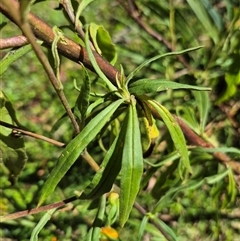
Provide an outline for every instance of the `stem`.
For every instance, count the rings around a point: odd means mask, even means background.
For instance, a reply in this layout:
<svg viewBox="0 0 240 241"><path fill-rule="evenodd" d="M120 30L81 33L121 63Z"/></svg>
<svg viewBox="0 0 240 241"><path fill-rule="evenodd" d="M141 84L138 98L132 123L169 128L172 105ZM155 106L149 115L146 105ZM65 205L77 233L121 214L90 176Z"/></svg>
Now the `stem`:
<svg viewBox="0 0 240 241"><path fill-rule="evenodd" d="M54 208L58 208L66 204L74 201L78 199L77 196L73 196L69 198L59 202L43 206L37 208L29 209L31 210L26 210L10 214L9 214L5 216L0 217L0 223L15 219L16 219L30 215L39 213L45 211L47 211Z"/></svg>
<svg viewBox="0 0 240 241"><path fill-rule="evenodd" d="M76 22L76 17L75 17L73 9L70 1L68 0L59 0L59 2L63 7L72 23L75 25L75 28L81 39L84 40L84 35L85 35L83 30L79 26L79 24L75 24Z"/></svg>
<svg viewBox="0 0 240 241"><path fill-rule="evenodd" d="M84 159L92 168L96 173L99 169L99 166L91 156L88 152L89 151L85 150L81 153L81 155Z"/></svg>
<svg viewBox="0 0 240 241"><path fill-rule="evenodd" d="M32 137L36 139L40 139L39 140L45 141L59 147L65 147L65 144L61 142L59 142L53 139L40 135L30 131L25 130L14 125L12 125L8 123L1 121L0 120L0 125L17 131L24 135Z"/></svg>
<svg viewBox="0 0 240 241"><path fill-rule="evenodd" d="M30 131L25 130L14 125L4 122L0 120L0 126L3 126L19 132L24 135L32 137L36 139L42 140L59 147L65 147L66 145L66 144L55 140L35 133ZM99 168L99 166L92 157L87 150L84 150L81 154L82 158L90 165L95 172L97 172Z"/></svg>
<svg viewBox="0 0 240 241"><path fill-rule="evenodd" d="M27 38L25 36L21 35L19 36L11 37L4 39L0 39L0 47L1 51L3 49L20 47L28 44L29 43Z"/></svg>

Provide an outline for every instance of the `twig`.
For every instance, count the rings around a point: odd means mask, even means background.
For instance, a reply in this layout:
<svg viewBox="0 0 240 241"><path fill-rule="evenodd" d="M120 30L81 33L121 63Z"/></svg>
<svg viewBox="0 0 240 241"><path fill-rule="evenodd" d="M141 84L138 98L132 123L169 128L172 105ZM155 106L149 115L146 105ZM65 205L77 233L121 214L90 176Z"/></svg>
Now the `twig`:
<svg viewBox="0 0 240 241"><path fill-rule="evenodd" d="M36 139L42 140L59 147L65 147L66 145L66 144L55 140L42 135L37 134L33 132L26 130L23 129L19 127L5 122L0 120L0 125L17 131L24 135L32 137ZM98 165L86 149L81 154L81 156L93 169L96 173L98 171L99 167Z"/></svg>
<svg viewBox="0 0 240 241"><path fill-rule="evenodd" d="M29 43L26 37L22 35L19 36L11 37L10 38L0 39L0 48L1 50L9 48L20 47L25 45Z"/></svg>
<svg viewBox="0 0 240 241"><path fill-rule="evenodd" d="M44 141L45 141L59 147L65 147L65 144L61 142L59 142L55 140L42 135L37 134L33 132L25 130L14 125L7 123L3 121L0 121L0 125L17 131L24 135L32 137L36 139L38 139Z"/></svg>
<svg viewBox="0 0 240 241"><path fill-rule="evenodd" d="M81 156L85 159L95 172L97 172L99 170L99 166L91 156L88 152L89 151L85 150L81 153Z"/></svg>
<svg viewBox="0 0 240 241"><path fill-rule="evenodd" d="M76 16L75 18L74 12L72 8L71 2L68 0L59 0L59 2L63 7L72 23L75 25L75 28L77 32L81 38L83 40L84 40L84 36L85 34L83 30L79 27L80 26L75 24L76 20Z"/></svg>
<svg viewBox="0 0 240 241"><path fill-rule="evenodd" d="M160 231L165 238L169 241L173 240L171 236L156 222L155 223L154 219L150 218L150 222ZM135 201L134 206L143 216L146 216L147 215L147 211L139 204L136 202Z"/></svg>
<svg viewBox="0 0 240 241"><path fill-rule="evenodd" d="M45 211L47 211L54 208L58 208L65 205L66 204L74 201L78 199L78 197L77 196L73 196L69 198L62 201L47 205L36 208L30 209L31 210L26 210L18 212L17 212L3 216L0 217L0 223L15 219L16 219L30 215L39 213Z"/></svg>
<svg viewBox="0 0 240 241"><path fill-rule="evenodd" d="M76 30L79 35L79 36L84 42L84 36L85 34L83 30L80 26L79 22L80 22L76 17L74 14L74 12L70 1L68 0L59 0L59 2L64 8L69 18L74 25ZM95 49L92 43L90 41L89 43L92 50L94 50Z"/></svg>

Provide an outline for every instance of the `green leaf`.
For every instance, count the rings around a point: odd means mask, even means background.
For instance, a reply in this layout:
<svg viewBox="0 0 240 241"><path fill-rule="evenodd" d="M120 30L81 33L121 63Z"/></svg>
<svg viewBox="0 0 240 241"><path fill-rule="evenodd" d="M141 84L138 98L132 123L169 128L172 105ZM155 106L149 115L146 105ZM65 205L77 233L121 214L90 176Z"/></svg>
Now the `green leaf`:
<svg viewBox="0 0 240 241"><path fill-rule="evenodd" d="M235 201L238 194L239 193L237 188L236 181L233 174L232 170L231 169L228 173L228 185L227 189L229 198L229 203L233 203Z"/></svg>
<svg viewBox="0 0 240 241"><path fill-rule="evenodd" d="M100 236L100 231L102 230L99 228L103 226L103 223L104 215L106 207L106 195L105 195L100 198L100 201L97 214L93 223L93 224L88 233L84 238L84 241L95 241L99 240Z"/></svg>
<svg viewBox="0 0 240 241"><path fill-rule="evenodd" d="M227 72L225 75L225 80L227 84L227 87L225 91L224 90L224 94L217 99L216 103L219 104L230 99L232 97L237 93L237 89L240 84L240 71L237 72L239 73L231 73Z"/></svg>
<svg viewBox="0 0 240 241"><path fill-rule="evenodd" d="M187 0L188 3L198 19L206 30L208 35L212 38L216 45L216 42L217 44L219 38L219 34L216 27L213 23L210 16L209 15L204 7L203 1L191 0Z"/></svg>
<svg viewBox="0 0 240 241"><path fill-rule="evenodd" d="M62 90L63 88L63 86L61 82L60 73L60 58L58 52L57 45L59 41L64 41L64 35L62 31L56 26L55 25L52 29L54 34L54 38L52 44L51 50L54 62L54 66L56 77L58 82L58 86L59 90Z"/></svg>
<svg viewBox="0 0 240 241"><path fill-rule="evenodd" d="M173 56L182 54L192 51L197 50L203 47L204 46L197 46L199 47L195 47L187 49L182 51L176 52L170 52L165 54L159 55L156 56L150 59L145 61L129 74L126 80L126 83L128 83L136 74L138 72L144 67L150 63L158 59L169 56Z"/></svg>
<svg viewBox="0 0 240 241"><path fill-rule="evenodd" d="M177 177L173 180L170 177L174 175L174 173L177 168L179 164L179 161L174 161L174 162L166 164L165 170L161 174L157 179L155 184L151 192L152 196L156 199L158 199L167 191L165 190L170 188L168 187L175 186L177 182L178 184L181 178Z"/></svg>
<svg viewBox="0 0 240 241"><path fill-rule="evenodd" d="M110 191L115 180L121 169L122 156L123 154L122 148L118 147L123 145L123 140L125 135L126 127L127 121L126 123L126 118L125 118L119 134L115 139L113 143L110 148L106 154L102 163L99 170L98 170L89 186L85 189L83 194L79 197L82 199L96 198L104 194L105 193Z"/></svg>
<svg viewBox="0 0 240 241"><path fill-rule="evenodd" d="M8 128L1 126L0 127L0 146L1 156L4 164L8 169L10 173L9 176L10 181L14 184L16 181L19 175L22 171L24 168L28 158L26 152L24 144L24 140L22 137L18 138L11 134L11 132ZM1 102L0 111L0 120L5 122L11 124L15 122L19 123L18 122L16 118L15 112L13 108L11 103L5 94L1 91L0 92L0 104Z"/></svg>
<svg viewBox="0 0 240 241"><path fill-rule="evenodd" d="M240 155L240 150L236 148L232 147L223 147L209 148L197 147L191 150L195 151L199 151L200 153L205 152L211 153L218 152L228 153L232 153Z"/></svg>
<svg viewBox="0 0 240 241"><path fill-rule="evenodd" d="M28 159L25 148L24 143L24 141L22 137L18 138L14 137L10 134L9 136L5 136L0 133L0 149L2 153L2 157L4 165L7 167L10 172L9 177L9 178L13 185L16 182L18 177L24 168L26 163ZM2 132L2 127L0 127L0 131Z"/></svg>
<svg viewBox="0 0 240 241"><path fill-rule="evenodd" d="M149 215L145 215L142 220L138 230L138 233L137 240L140 241L142 240L144 232L146 228L146 226L149 220Z"/></svg>
<svg viewBox="0 0 240 241"><path fill-rule="evenodd" d="M69 115L68 117L67 113L64 113L56 122L53 126L51 130L51 133L53 133L59 129L60 127L61 126L67 122L68 120L69 122Z"/></svg>
<svg viewBox="0 0 240 241"><path fill-rule="evenodd" d="M95 0L82 0L79 4L77 9L76 16L76 20L78 20L82 12L90 3L94 1ZM75 25L76 27L76 22Z"/></svg>
<svg viewBox="0 0 240 241"><path fill-rule="evenodd" d="M116 62L117 58L117 54L115 46L112 42L111 38L109 34L103 26L95 24L96 23L91 23L89 26L89 32L94 46L97 52L101 55L112 64L113 64Z"/></svg>
<svg viewBox="0 0 240 241"><path fill-rule="evenodd" d="M63 177L79 156L81 153L87 146L96 136L119 106L122 104L123 100L121 99L114 102L107 107L90 121L85 127L80 134L77 135L67 146L59 158L58 162L52 171L49 177L45 183L42 189L41 194L39 201L38 206L40 206L48 196L52 193L59 182Z"/></svg>
<svg viewBox="0 0 240 241"><path fill-rule="evenodd" d="M143 153L144 153L150 148L152 140L151 135L151 128L153 124L152 116L150 111L150 118L151 119L147 118L146 114L142 108L143 107L138 106L137 111L139 123L140 130L141 136L141 141Z"/></svg>
<svg viewBox="0 0 240 241"><path fill-rule="evenodd" d="M11 64L21 57L27 53L32 50L32 48L30 44L27 45L22 47L17 49L18 50L13 50L8 52L0 62L0 76L2 76L4 72L8 69Z"/></svg>
<svg viewBox="0 0 240 241"><path fill-rule="evenodd" d="M3 91L0 90L0 96L1 102L4 98L5 106L5 107L11 119L11 122L8 122L6 119L5 122L12 123L14 124L14 122L17 126L22 128L23 129L27 129L18 121L15 110L11 102L8 98Z"/></svg>
<svg viewBox="0 0 240 241"><path fill-rule="evenodd" d="M189 181L185 184L179 185L177 187L171 188L168 190L166 194L162 196L152 211L153 214L160 212L163 208L167 207L171 204L172 200L177 193L181 191L183 191L195 189L199 187L204 184L204 179L200 180L193 180Z"/></svg>
<svg viewBox="0 0 240 241"><path fill-rule="evenodd" d="M199 128L200 130L199 124L197 118L195 114L196 113L194 108L191 106L181 106L181 105L176 107L176 111L177 115L183 118L184 122L186 122L189 127L197 133L200 134Z"/></svg>
<svg viewBox="0 0 240 241"><path fill-rule="evenodd" d="M199 112L200 124L200 128L201 134L203 134L205 129L205 127L208 117L210 106L210 102L208 93L205 91L193 91L193 95L194 95Z"/></svg>
<svg viewBox="0 0 240 241"><path fill-rule="evenodd" d="M123 149L122 164L120 186L121 189L120 194L120 201L119 220L120 226L124 226L125 222L127 221L136 197L140 187L140 183L143 171L143 165L142 148L141 143L140 132L136 107L135 100L132 96L130 107L126 117L127 121L126 133L125 138L123 142Z"/></svg>
<svg viewBox="0 0 240 241"><path fill-rule="evenodd" d="M2 30L10 21L5 15L1 15L0 22L0 30Z"/></svg>
<svg viewBox="0 0 240 241"><path fill-rule="evenodd" d="M89 75L88 75L87 71L84 66L82 66L85 72L84 81L83 79L83 84L81 87L79 95L76 101L74 109L74 114L76 115L78 111L79 113L78 117L81 123L81 129L84 125L84 122L89 104L89 99L91 88Z"/></svg>
<svg viewBox="0 0 240 241"><path fill-rule="evenodd" d="M222 30L223 26L223 19L221 14L220 16L220 14L215 7L216 6L213 6L209 0L203 0L202 2L209 15L212 19L218 29L218 30Z"/></svg>
<svg viewBox="0 0 240 241"><path fill-rule="evenodd" d="M211 185L215 183L217 183L225 177L227 176L230 171L230 169L227 169L221 173L219 173L215 175L209 176L211 177L206 177L204 178L206 182L207 183Z"/></svg>
<svg viewBox="0 0 240 241"><path fill-rule="evenodd" d="M52 209L46 212L35 227L32 232L31 236L30 241L38 241L38 235L39 233L50 219L53 213L55 212L56 208Z"/></svg>
<svg viewBox="0 0 240 241"><path fill-rule="evenodd" d="M180 167L179 169L181 177L182 175L183 167L185 167L186 168L188 172L192 173L192 171L188 155L188 152L185 139L181 129L169 111L163 106L157 102L153 100L148 100L148 103L153 106L153 107L158 113L161 117L163 121L166 125L176 148L181 157L180 158Z"/></svg>
<svg viewBox="0 0 240 241"><path fill-rule="evenodd" d="M174 231L159 218L154 218L154 220L168 236L170 236L172 241L177 241L179 240L176 235Z"/></svg>
<svg viewBox="0 0 240 241"><path fill-rule="evenodd" d="M134 82L129 85L129 92L134 94L139 95L155 92L165 91L169 89L181 89L200 90L211 90L211 88L205 87L194 86L186 84L177 83L175 82L162 79L153 79L155 80L147 79L141 79Z"/></svg>
<svg viewBox="0 0 240 241"><path fill-rule="evenodd" d="M117 91L117 89L110 81L105 75L100 68L97 63L95 59L89 43L89 26L85 35L85 43L87 52L92 65L94 69L99 76L105 83L109 88L110 91Z"/></svg>

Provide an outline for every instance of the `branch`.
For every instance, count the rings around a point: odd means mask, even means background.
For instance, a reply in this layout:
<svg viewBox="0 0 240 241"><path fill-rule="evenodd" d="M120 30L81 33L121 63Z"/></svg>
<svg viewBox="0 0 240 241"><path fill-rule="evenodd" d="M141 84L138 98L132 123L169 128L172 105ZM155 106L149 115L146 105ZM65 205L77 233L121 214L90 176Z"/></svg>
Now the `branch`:
<svg viewBox="0 0 240 241"><path fill-rule="evenodd" d="M47 205L36 208L31 209L18 212L6 215L1 217L1 223L4 222L11 220L16 219L30 215L39 213L45 211L52 210L50 209L58 208L65 205L66 204L74 201L78 199L77 196L73 196L69 198L62 201Z"/></svg>
<svg viewBox="0 0 240 241"><path fill-rule="evenodd" d="M84 40L84 36L85 34L81 27L77 23L76 18L74 14L73 7L72 9L71 1L67 0L59 0L59 2L63 7L65 11L67 14L67 15L71 21L75 26L75 28L78 34L82 40Z"/></svg>
<svg viewBox="0 0 240 241"><path fill-rule="evenodd" d="M4 39L0 39L0 47L1 51L3 49L19 47L23 46L29 43L26 37L22 35L18 36L17 36Z"/></svg>
<svg viewBox="0 0 240 241"><path fill-rule="evenodd" d="M49 143L59 147L65 147L65 144L61 142L59 142L55 140L42 135L37 134L33 132L26 130L23 129L14 125L10 124L0 120L0 126L3 126L11 129L21 133L22 134L26 136L29 136L34 138L37 139L48 142Z"/></svg>

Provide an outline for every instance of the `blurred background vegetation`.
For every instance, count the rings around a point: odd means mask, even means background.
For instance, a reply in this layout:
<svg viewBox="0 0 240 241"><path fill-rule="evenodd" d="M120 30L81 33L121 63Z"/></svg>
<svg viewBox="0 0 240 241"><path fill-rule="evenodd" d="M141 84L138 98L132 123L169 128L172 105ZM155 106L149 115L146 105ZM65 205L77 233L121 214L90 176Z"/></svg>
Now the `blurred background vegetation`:
<svg viewBox="0 0 240 241"><path fill-rule="evenodd" d="M145 60L158 54L182 50L204 44L202 49L183 55L183 59L172 57L154 62L140 72L138 78L164 78L182 83L212 87L212 91L206 97L209 101L208 117L204 132L204 138L216 146L233 147L240 149L240 72L239 68L240 56L240 4L238 0L203 0L199 1L167 0L162 1L148 0L136 1L141 21L150 29L163 37L165 41L160 41L147 33L145 29L137 24L124 7L127 1L116 1L100 0L92 2L85 10L83 16L86 23L93 22L102 25L109 33L117 50L118 58L115 66L119 69L120 63L127 74ZM228 181L224 179L214 185L204 184L199 188L177 193L172 199L168 206L161 211L159 218L172 228L180 240L221 240L238 241L240 236L240 197L238 188L233 199L227 197ZM32 131L66 143L72 138L71 123L66 121L57 131L52 131L52 127L63 115L64 111L46 75L33 52L29 52L11 65L1 78L1 87L14 106L19 122ZM2 164L0 172L0 213L5 214L32 208L36 206L41 188L49 173L55 164L60 153L61 149L50 144L24 136L28 155L28 161L15 186L11 186L7 176L8 171ZM51 219L39 235L39 240L82 240L93 220L96 210L89 208L89 201L76 201L54 213ZM191 123L188 112L199 122L197 108L199 104L191 92L182 90L174 91L170 90L157 95L154 97L172 112L184 117ZM75 190L79 190L93 172L88 165L79 159L65 176L48 202L52 203L71 196ZM57 1L38 1L30 10L52 26L57 24L69 38L77 40L75 33L68 28L69 23ZM41 217L42 213L1 224L0 234L1 240L29 240L32 230ZM61 58L61 77L64 87L64 91L71 105L75 103L78 93L74 87L74 78L81 86L83 73L79 65L67 59ZM149 211L163 191L173 184L174 178L170 176L159 186L154 186L157 177L153 178L145 189L140 192L137 200ZM208 176L216 174L224 169L210 153L201 152L192 154L191 159L192 163L202 163L202 171ZM121 240L135 240L143 217L134 209L128 223L120 233ZM160 123L160 136L156 141L156 146L153 153L147 160L160 160L172 147L166 131ZM165 240L158 230L149 224L146 228L143 240ZM1 38L22 34L13 23L8 23L1 31ZM99 162L102 158L102 152L95 147L97 143L91 143L89 150L93 150L92 155ZM94 73L89 75L93 84L92 91L100 92ZM235 161L240 161L239 154L229 154ZM2 59L9 50L4 50L0 52ZM200 133L200 127L196 124L195 131ZM1 15L2 22L6 19Z"/></svg>

